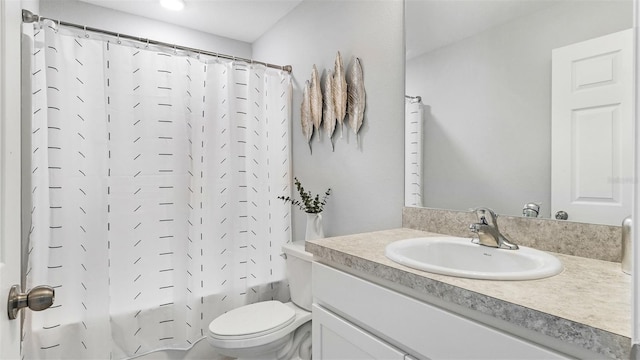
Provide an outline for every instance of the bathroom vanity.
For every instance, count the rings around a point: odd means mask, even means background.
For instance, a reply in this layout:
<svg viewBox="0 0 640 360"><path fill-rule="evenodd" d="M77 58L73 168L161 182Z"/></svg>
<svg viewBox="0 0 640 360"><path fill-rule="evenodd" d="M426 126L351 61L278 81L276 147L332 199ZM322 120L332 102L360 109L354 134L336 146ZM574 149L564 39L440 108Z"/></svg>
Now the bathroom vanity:
<svg viewBox="0 0 640 360"><path fill-rule="evenodd" d="M314 359L362 358L393 359L440 359L444 358L511 359L629 358L631 311L630 302L630 277L621 272L619 263L555 254L564 264L564 272L546 279L523 281L496 281L465 279L428 273L399 265L384 257L384 246L395 241L409 238L441 235L410 229L392 230L308 241L305 248L314 255L313 274Z"/></svg>

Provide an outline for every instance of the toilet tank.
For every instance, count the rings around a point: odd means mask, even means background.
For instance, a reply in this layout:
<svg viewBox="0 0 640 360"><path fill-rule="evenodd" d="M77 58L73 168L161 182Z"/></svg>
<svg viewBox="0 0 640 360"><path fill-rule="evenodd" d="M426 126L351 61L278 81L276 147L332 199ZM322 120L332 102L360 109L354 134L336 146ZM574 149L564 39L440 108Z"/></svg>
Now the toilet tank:
<svg viewBox="0 0 640 360"><path fill-rule="evenodd" d="M286 256L286 276L289 282L289 286L291 297L291 301L296 305L308 311L311 311L312 299L311 282L312 278L311 271L311 266L313 255L304 250L305 241L297 241L283 245L282 249Z"/></svg>

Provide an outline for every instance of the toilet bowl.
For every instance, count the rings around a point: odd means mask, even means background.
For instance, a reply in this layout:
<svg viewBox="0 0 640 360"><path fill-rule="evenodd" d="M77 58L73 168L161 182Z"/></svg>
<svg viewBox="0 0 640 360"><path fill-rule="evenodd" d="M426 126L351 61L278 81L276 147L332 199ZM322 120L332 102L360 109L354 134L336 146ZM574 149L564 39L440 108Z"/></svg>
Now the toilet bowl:
<svg viewBox="0 0 640 360"><path fill-rule="evenodd" d="M304 251L304 241L287 244L283 246L286 262L286 272L291 294L291 302L284 303L277 301L266 301L243 306L230 311L214 319L209 326L208 341L215 351L222 355L243 359L250 359L307 360L311 358L311 267L312 255Z"/></svg>

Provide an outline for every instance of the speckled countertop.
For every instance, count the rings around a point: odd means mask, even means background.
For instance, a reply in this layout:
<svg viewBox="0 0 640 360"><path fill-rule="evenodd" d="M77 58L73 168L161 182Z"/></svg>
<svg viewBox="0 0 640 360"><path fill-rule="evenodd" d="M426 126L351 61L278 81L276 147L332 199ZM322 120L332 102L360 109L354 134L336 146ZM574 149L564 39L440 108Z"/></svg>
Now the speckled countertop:
<svg viewBox="0 0 640 360"><path fill-rule="evenodd" d="M557 276L538 280L516 281L496 281L467 279L429 273L402 266L386 258L384 254L385 245L395 241L407 238L442 235L403 228L397 229L307 241L306 249L319 259L344 266L408 288L482 313L612 358L629 358L631 330L631 277L621 272L619 263L598 260L554 253L564 265L564 271Z"/></svg>

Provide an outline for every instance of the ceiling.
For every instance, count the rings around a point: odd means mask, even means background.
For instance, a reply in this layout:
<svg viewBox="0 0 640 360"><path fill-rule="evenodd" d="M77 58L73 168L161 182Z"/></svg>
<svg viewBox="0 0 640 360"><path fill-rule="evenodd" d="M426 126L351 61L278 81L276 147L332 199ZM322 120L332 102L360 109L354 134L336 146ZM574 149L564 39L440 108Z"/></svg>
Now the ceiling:
<svg viewBox="0 0 640 360"><path fill-rule="evenodd" d="M406 54L408 59L463 39L516 18L545 8L566 0L406 0L405 16L406 20ZM181 11L171 11L161 7L158 0L79 0L91 4L170 23L213 34L250 43L255 41L304 0L185 0L185 8Z"/></svg>
<svg viewBox="0 0 640 360"><path fill-rule="evenodd" d="M458 41L512 20L557 4L560 0L410 0L406 0L405 16L406 42L407 60L433 50Z"/></svg>
<svg viewBox="0 0 640 360"><path fill-rule="evenodd" d="M173 11L162 8L159 4L159 0L79 0L84 2L128 13L158 20L209 33L245 42L252 43L279 21L303 0L185 0L185 8L180 11Z"/></svg>

